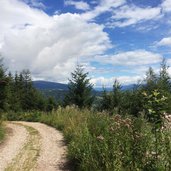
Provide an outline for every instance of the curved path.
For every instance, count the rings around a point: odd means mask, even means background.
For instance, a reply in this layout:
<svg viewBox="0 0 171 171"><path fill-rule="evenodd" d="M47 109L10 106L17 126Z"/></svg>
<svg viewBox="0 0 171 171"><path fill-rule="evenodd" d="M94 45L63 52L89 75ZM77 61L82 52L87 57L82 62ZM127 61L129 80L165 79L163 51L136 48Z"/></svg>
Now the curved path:
<svg viewBox="0 0 171 171"><path fill-rule="evenodd" d="M55 129L44 124L39 123L25 122L8 122L6 125L8 134L6 139L4 143L0 147L0 171L63 171L67 171L66 164L66 156L65 158L66 151L66 147L63 141L63 137L61 133Z"/></svg>

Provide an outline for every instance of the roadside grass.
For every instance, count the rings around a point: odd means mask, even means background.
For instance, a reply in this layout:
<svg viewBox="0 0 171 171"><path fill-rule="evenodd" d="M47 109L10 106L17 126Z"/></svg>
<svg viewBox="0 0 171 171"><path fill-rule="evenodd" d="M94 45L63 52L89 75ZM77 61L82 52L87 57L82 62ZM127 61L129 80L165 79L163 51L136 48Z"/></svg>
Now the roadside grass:
<svg viewBox="0 0 171 171"><path fill-rule="evenodd" d="M60 108L56 111L54 111L50 114L42 114L39 121L45 123L63 131L66 140L68 144L68 156L75 166L73 170L83 171L87 171L91 170L96 171L126 171L124 170L131 171L133 170L138 171L143 170L147 171L160 170L171 170L171 135L170 130L165 129L161 132L158 132L158 141L155 141L155 137L152 130L152 126L144 119L142 117L136 118L128 116L124 117L117 115L110 116L105 113L98 113L92 112L86 109L82 110L78 109L75 107L68 107L64 108ZM156 142L158 143L157 145L158 149L156 149Z"/></svg>
<svg viewBox="0 0 171 171"><path fill-rule="evenodd" d="M0 120L0 143L4 140L5 134L5 130L4 126L2 122L2 120Z"/></svg>

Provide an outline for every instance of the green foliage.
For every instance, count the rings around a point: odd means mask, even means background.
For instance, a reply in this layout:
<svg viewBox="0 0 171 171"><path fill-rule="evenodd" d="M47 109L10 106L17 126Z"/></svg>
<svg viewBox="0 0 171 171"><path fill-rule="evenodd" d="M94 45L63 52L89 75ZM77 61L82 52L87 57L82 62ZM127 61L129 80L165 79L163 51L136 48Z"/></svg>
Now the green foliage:
<svg viewBox="0 0 171 171"><path fill-rule="evenodd" d="M50 111L56 107L56 103L53 99L53 98L46 99L42 94L33 87L32 79L31 78L31 74L29 70L24 70L20 73L18 75L17 71L14 76L9 72L7 76L6 71L4 68L2 58L0 61L0 111L10 112L8 119L9 117L10 121L13 117L15 120L19 117L15 115L21 112L38 110L43 111ZM11 116L11 113L15 114L14 115L15 116Z"/></svg>
<svg viewBox="0 0 171 171"><path fill-rule="evenodd" d="M165 97L161 92L160 94L159 90L153 90L150 94L145 92L143 92L144 98L144 107L146 118L152 123L154 123L156 128L161 128L163 125L163 115L165 112L165 108L167 97Z"/></svg>
<svg viewBox="0 0 171 171"><path fill-rule="evenodd" d="M117 79L115 79L113 86L113 91L111 92L107 92L104 87L104 89L102 94L102 98L100 106L100 110L102 111L104 110L109 111L110 114L117 113L121 114L121 101L122 95L121 86Z"/></svg>
<svg viewBox="0 0 171 171"><path fill-rule="evenodd" d="M106 112L106 110L111 111L112 107L111 93L108 92L104 89L103 88L102 98L99 105L100 105L100 109L101 111L105 110Z"/></svg>
<svg viewBox="0 0 171 171"><path fill-rule="evenodd" d="M3 60L4 59L0 58L0 111L8 109L7 108L8 104L7 97L6 99L8 92L7 94L8 81L7 77L5 73L6 70L5 69L3 64Z"/></svg>
<svg viewBox="0 0 171 171"><path fill-rule="evenodd" d="M112 104L113 108L118 108L118 113L120 109L120 100L122 95L121 92L121 85L117 79L116 78L113 85L112 98Z"/></svg>
<svg viewBox="0 0 171 171"><path fill-rule="evenodd" d="M59 108L57 111L53 111L50 115L44 114L41 115L40 121L52 126L63 131L66 140L68 144L68 154L69 158L75 165L74 170L84 171L91 170L104 171L108 171L135 170L169 170L171 166L170 152L171 150L171 133L166 129L163 130L160 135L160 141L158 141L157 151L158 155L155 155L156 150L155 141L155 136L152 132L153 126L144 119L140 117L136 118L132 117L122 117L119 115L110 116L105 113L93 113L87 109L81 110L74 107Z"/></svg>
<svg viewBox="0 0 171 171"><path fill-rule="evenodd" d="M2 125L0 125L0 144L4 138L5 134L4 127L3 129Z"/></svg>
<svg viewBox="0 0 171 171"><path fill-rule="evenodd" d="M5 116L7 120L12 121L23 121L34 122L38 122L40 118L41 114L41 112L39 111L23 112L19 112L9 111Z"/></svg>
<svg viewBox="0 0 171 171"><path fill-rule="evenodd" d="M53 97L49 97L47 103L46 111L49 111L47 112L51 111L56 108L56 103L54 98Z"/></svg>
<svg viewBox="0 0 171 171"><path fill-rule="evenodd" d="M92 95L92 84L90 83L90 79L86 78L88 77L88 73L84 73L84 68L83 70L82 66L78 65L73 73L71 73L71 77L72 77L69 81L68 87L69 91L67 95L66 94L65 103L67 105L72 105L72 104L76 105L80 108L89 107L92 105L94 97Z"/></svg>
<svg viewBox="0 0 171 171"><path fill-rule="evenodd" d="M154 93L155 90L158 90L162 96L166 97L167 99L164 103L160 103L160 108L164 109L165 110L160 112L164 112L170 113L171 111L171 82L168 71L168 67L164 58L161 64L161 65L159 74L156 74L153 69L153 68L150 67L146 73L146 77L141 84L137 84L132 90L122 91L121 90L121 86L117 80L115 80L113 87L113 91L109 92L106 92L106 90L103 91L102 98L100 105L100 111L101 111L105 110L112 114L117 113L123 115L127 114L132 115L138 117L144 110L145 105L146 107L147 101L143 99L145 98L143 96L143 92L145 92L149 95ZM155 99L151 99L152 101Z"/></svg>
<svg viewBox="0 0 171 171"><path fill-rule="evenodd" d="M127 114L132 115L138 117L140 114L142 110L143 112L143 104L142 91L140 86L135 86L132 90L126 91L122 93L121 102L121 113L122 115Z"/></svg>

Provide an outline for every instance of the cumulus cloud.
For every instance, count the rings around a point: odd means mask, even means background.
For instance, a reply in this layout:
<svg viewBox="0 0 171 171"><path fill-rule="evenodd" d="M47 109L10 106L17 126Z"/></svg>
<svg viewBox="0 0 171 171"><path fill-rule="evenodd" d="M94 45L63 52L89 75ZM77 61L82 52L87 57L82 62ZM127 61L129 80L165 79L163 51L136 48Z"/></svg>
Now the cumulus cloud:
<svg viewBox="0 0 171 171"><path fill-rule="evenodd" d="M34 78L45 78L49 80L64 82L69 76L69 73L74 69L78 56L82 61L82 58L90 58L94 55L103 54L111 45L108 35L103 31L104 27L100 25L93 23L89 23L83 19L81 17L79 14L74 14L68 13L59 15L49 16L42 11L31 7L25 3L21 1L15 0L5 0L0 2L0 29L1 33L0 38L0 51L5 59L6 64L12 71L19 70L26 68L30 69L32 71Z"/></svg>
<svg viewBox="0 0 171 171"><path fill-rule="evenodd" d="M65 0L64 4L65 2L65 5L69 6L67 5L75 6L75 8L81 10L85 11L90 9L90 8L89 4L83 1L77 1L69 0Z"/></svg>
<svg viewBox="0 0 171 171"><path fill-rule="evenodd" d="M38 25L44 27L49 25L50 22L51 24L52 19L45 13L42 11L35 8L32 8L28 5L22 1L14 0L3 0L1 1L0 2L0 32L1 32L0 36L0 40L1 42L3 37L4 39L5 34L8 34L9 30L20 29L25 28L25 26L32 25Z"/></svg>
<svg viewBox="0 0 171 171"><path fill-rule="evenodd" d="M106 63L110 63L114 65L129 66L145 65L158 63L161 62L162 56L159 54L144 50L134 50L136 51L131 51L123 52L103 58Z"/></svg>
<svg viewBox="0 0 171 171"><path fill-rule="evenodd" d="M155 44L158 46L171 46L171 37L167 37L165 38L164 38Z"/></svg>
<svg viewBox="0 0 171 171"><path fill-rule="evenodd" d="M163 0L163 3L161 5L164 12L171 12L171 1L169 0Z"/></svg>

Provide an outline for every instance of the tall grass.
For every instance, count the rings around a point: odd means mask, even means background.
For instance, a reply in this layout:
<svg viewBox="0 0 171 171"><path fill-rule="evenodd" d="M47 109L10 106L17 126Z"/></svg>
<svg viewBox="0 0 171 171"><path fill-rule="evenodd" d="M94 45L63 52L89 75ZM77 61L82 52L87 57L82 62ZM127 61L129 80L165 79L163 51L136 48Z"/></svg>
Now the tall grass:
<svg viewBox="0 0 171 171"><path fill-rule="evenodd" d="M143 171L171 170L171 132L165 128L162 132L158 132L158 141L156 141L152 130L152 126L142 118L124 117L123 119L120 115L109 116L104 113L95 113L85 109L84 110L80 110L74 107L69 107L65 108L60 108L56 111L54 111L50 114L41 114L40 121L52 126L63 131L66 140L68 144L68 156L71 161L75 164L74 170L85 171L128 171L134 171L145 170ZM158 143L157 145L158 149L156 149L156 142Z"/></svg>
<svg viewBox="0 0 171 171"><path fill-rule="evenodd" d="M0 121L0 143L1 143L5 136L5 132L2 122L1 118Z"/></svg>

